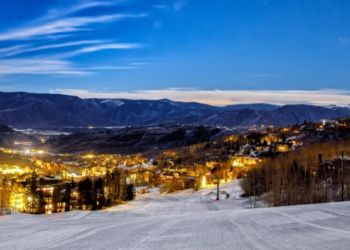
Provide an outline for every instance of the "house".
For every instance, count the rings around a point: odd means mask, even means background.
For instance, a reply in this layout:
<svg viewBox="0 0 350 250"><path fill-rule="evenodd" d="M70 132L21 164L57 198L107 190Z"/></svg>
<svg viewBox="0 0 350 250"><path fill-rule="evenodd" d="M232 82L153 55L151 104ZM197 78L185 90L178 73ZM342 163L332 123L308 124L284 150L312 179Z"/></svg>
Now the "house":
<svg viewBox="0 0 350 250"><path fill-rule="evenodd" d="M179 191L185 188L185 184L184 180L180 179L174 179L172 180L167 182L160 185L160 189L161 193L168 192L170 193L175 191Z"/></svg>
<svg viewBox="0 0 350 250"><path fill-rule="evenodd" d="M169 172L163 172L161 175L161 180L163 183L166 182L172 182L175 178L174 174Z"/></svg>
<svg viewBox="0 0 350 250"><path fill-rule="evenodd" d="M330 160L328 159L323 161L322 158L322 154L320 154L319 157L319 166L318 175L321 176L328 178L330 177L334 180L336 180L341 177L338 176L341 172L342 167L344 166L344 170L350 170L350 157L346 156L342 157L342 156L335 157Z"/></svg>
<svg viewBox="0 0 350 250"><path fill-rule="evenodd" d="M333 165L337 168L341 168L343 165L341 164L345 164L344 165L344 169L346 169L350 170L350 157L346 156L342 157L343 156L339 156L337 157L336 157L332 159Z"/></svg>
<svg viewBox="0 0 350 250"><path fill-rule="evenodd" d="M272 145L272 151L275 153L282 153L287 152L292 150L292 144L288 143L281 142L277 142Z"/></svg>
<svg viewBox="0 0 350 250"><path fill-rule="evenodd" d="M34 173L31 178L29 178L23 182L17 182L15 188L14 195L11 199L11 207L18 211L31 213L46 214L69 211L71 206L69 196L70 198L71 186L72 184L68 182L63 182L59 179L55 177L51 176L45 176L40 178Z"/></svg>

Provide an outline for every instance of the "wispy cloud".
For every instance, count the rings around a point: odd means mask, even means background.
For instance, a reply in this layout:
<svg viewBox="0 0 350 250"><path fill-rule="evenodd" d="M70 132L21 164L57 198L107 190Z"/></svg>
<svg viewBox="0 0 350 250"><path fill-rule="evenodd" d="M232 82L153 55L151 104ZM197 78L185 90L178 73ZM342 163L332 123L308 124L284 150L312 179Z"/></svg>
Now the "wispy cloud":
<svg viewBox="0 0 350 250"><path fill-rule="evenodd" d="M104 6L111 6L115 5L119 2L122 2L120 1L93 1L89 2L82 2L72 6L66 7L68 8L58 9L51 9L42 17L34 21L37 22L41 22L55 19L73 14L76 12L95 7Z"/></svg>
<svg viewBox="0 0 350 250"><path fill-rule="evenodd" d="M10 59L6 60L0 60L0 75L16 75L25 74L30 75L28 74L35 75L47 75L51 74L60 75L87 75L92 74L92 72L81 70L75 67L75 65L67 61L59 60L37 59Z"/></svg>
<svg viewBox="0 0 350 250"><path fill-rule="evenodd" d="M54 38L66 37L70 33L87 29L82 28L92 24L101 23L105 23L127 18L139 18L147 16L147 14L139 14L135 15L127 14L120 14L104 15L89 17L68 17L71 15L82 10L96 7L107 6L112 6L125 1L123 0L117 1L84 1L74 5L59 9L51 9L43 16L18 28L5 31L0 33L0 41L11 40L35 39Z"/></svg>
<svg viewBox="0 0 350 250"><path fill-rule="evenodd" d="M292 104L301 103L317 105L327 105L331 104L344 105L349 105L349 99L350 91L338 90L327 90L305 91L298 90L292 91L272 91L228 90L208 90L186 89L172 89L150 90L142 90L131 92L110 92L106 93L96 92L91 92L87 90L75 89L57 89L53 92L70 95L75 95L84 98L115 98L138 99L145 99L156 100L162 98L166 98L177 101L191 102L194 101L219 106L223 106L231 104L246 103L265 103Z"/></svg>
<svg viewBox="0 0 350 250"><path fill-rule="evenodd" d="M144 46L137 43L114 43L115 38L108 40L93 40L79 39L83 31L90 31L98 29L99 25L126 19L137 19L147 17L148 13L112 13L102 15L74 16L75 13L87 9L98 7L105 7L117 5L127 1L125 0L115 0L111 1L95 0L83 0L76 4L57 9L51 9L43 16L16 28L0 31L0 41L16 41L15 45L10 46L6 48L0 48L0 75L33 74L40 74L65 75L69 76L78 75L87 75L99 70L121 70L136 69L135 64L129 67L115 66L84 67L84 65L74 64L67 59L82 54L97 52L103 50L132 49L140 48ZM34 52L38 52L34 57L28 58L29 57L20 58L23 53ZM70 41L53 43L54 40L63 39L71 36ZM31 44L17 44L30 39ZM58 55L51 50L61 48Z"/></svg>
<svg viewBox="0 0 350 250"><path fill-rule="evenodd" d="M130 65L138 66L143 65L147 65L151 63L139 62L133 62L135 63L130 63Z"/></svg>
<svg viewBox="0 0 350 250"><path fill-rule="evenodd" d="M90 53L99 51L103 50L122 49L130 49L141 48L142 46L141 44L133 43L114 43L110 44L104 44L88 47L83 48L70 52L64 54L56 55L60 58L67 58L75 56L86 53Z"/></svg>
<svg viewBox="0 0 350 250"><path fill-rule="evenodd" d="M19 40L24 38L29 39L34 37L34 38L46 35L65 34L73 32L82 31L89 25L99 23L106 23L122 19L129 18L141 18L147 16L147 14L138 14L134 15L130 14L114 14L112 15L106 15L90 17L74 17L64 18L40 25L12 30L6 32L0 33L0 41L11 40Z"/></svg>
<svg viewBox="0 0 350 250"><path fill-rule="evenodd" d="M85 67L81 67L75 64L68 61L56 59L28 58L30 59L8 59L0 60L0 79L6 79L14 75L50 75L62 77L65 76L69 77L76 76L81 76L92 75L95 71L112 70L135 70L138 68L135 66L122 66L104 65Z"/></svg>
<svg viewBox="0 0 350 250"><path fill-rule="evenodd" d="M27 48L31 45L15 45L17 46L13 46L5 48L0 49L0 54L1 52L0 56L3 56L3 54L10 53L14 53L12 52L20 50L26 48Z"/></svg>
<svg viewBox="0 0 350 250"><path fill-rule="evenodd" d="M23 53L37 51L50 49L66 47L70 47L75 46L89 44L96 44L104 42L101 40L85 40L83 41L79 41L63 43L46 45L44 46L33 47L25 46L14 46L8 49L7 53L4 54L4 56L11 56ZM5 50L2 52L6 52L6 49L2 49ZM1 53L1 49L0 51Z"/></svg>
<svg viewBox="0 0 350 250"><path fill-rule="evenodd" d="M49 42L66 38L70 38L74 37L78 35L78 32L77 34L71 33L67 34L51 35L45 35L34 37L31 38L32 41L36 41L41 40L49 41ZM15 40L23 41L28 39L25 37L21 38Z"/></svg>

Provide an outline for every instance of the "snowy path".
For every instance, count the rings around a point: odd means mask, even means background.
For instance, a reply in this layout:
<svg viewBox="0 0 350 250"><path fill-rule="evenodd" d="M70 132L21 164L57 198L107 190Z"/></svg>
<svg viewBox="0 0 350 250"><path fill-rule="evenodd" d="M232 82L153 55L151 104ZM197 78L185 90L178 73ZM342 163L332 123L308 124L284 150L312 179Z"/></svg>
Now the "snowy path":
<svg viewBox="0 0 350 250"><path fill-rule="evenodd" d="M15 213L10 216L0 216L0 249L4 250L23 249L171 249L315 249L349 249L350 243L350 202L275 208L249 209L250 203L245 199L239 198L239 190L236 182L223 185L223 189L235 197L229 200L213 201L213 194L205 195L216 189L207 189L194 193L186 191L171 195L145 194L139 196L138 200L121 206L111 208L105 211L93 212L76 211L68 213L48 215L28 215Z"/></svg>

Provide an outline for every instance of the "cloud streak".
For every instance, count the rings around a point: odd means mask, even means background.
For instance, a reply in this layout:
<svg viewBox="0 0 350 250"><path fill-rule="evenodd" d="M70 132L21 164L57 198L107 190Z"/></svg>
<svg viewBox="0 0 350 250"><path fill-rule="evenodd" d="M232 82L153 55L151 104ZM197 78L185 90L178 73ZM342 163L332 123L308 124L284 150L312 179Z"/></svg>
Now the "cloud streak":
<svg viewBox="0 0 350 250"><path fill-rule="evenodd" d="M8 56L7 57L16 55L29 52L44 50L58 48L76 46L80 45L93 44L101 43L104 41L100 40L86 40L82 41L79 41L63 43L46 45L44 46L33 47L25 46L14 46L7 49L3 49L5 53L4 56Z"/></svg>
<svg viewBox="0 0 350 250"><path fill-rule="evenodd" d="M56 76L88 75L94 73L91 71L110 70L122 70L137 69L136 64L129 67L118 66L95 66L86 67L68 61L68 58L74 57L79 55L107 50L134 49L143 47L143 45L136 43L115 43L114 39L106 40L86 40L77 38L85 31L89 31L97 29L99 24L104 24L114 22L125 19L137 19L147 17L148 13L113 13L85 16L73 16L77 12L91 8L113 6L127 1L125 0L104 1L102 0L84 0L77 4L68 6L60 9L51 9L43 16L33 21L12 29L0 31L0 42L5 41L10 44L8 48L0 48L0 76L22 74L52 74ZM20 57L27 52L38 52L35 56L29 57ZM63 42L52 43L53 40L64 39L68 37L72 38ZM23 42L28 40L33 41L29 44L18 44L18 41ZM11 46L12 41L17 41ZM57 52L52 52L55 48Z"/></svg>
<svg viewBox="0 0 350 250"><path fill-rule="evenodd" d="M119 49L123 50L128 49L132 49L141 48L142 46L141 44L135 43L113 43L109 44L104 44L88 47L82 48L78 50L59 55L57 56L60 58L67 58L76 56L82 54L95 52L103 50L112 50Z"/></svg>
<svg viewBox="0 0 350 250"><path fill-rule="evenodd" d="M73 14L80 11L91 8L105 6L105 7L110 6L116 5L117 1L94 1L90 2L84 2L62 9L53 9L49 10L47 14L43 17L35 21L38 22L42 22L55 19Z"/></svg>
<svg viewBox="0 0 350 250"><path fill-rule="evenodd" d="M4 55L2 54L10 53L14 53L16 51L26 48L27 48L31 45L15 45L17 46L13 46L5 48L0 49L0 56Z"/></svg>
<svg viewBox="0 0 350 250"><path fill-rule="evenodd" d="M80 67L77 65L68 61L60 59L31 58L24 59L10 59L0 60L0 79L6 77L10 77L13 75L42 75L67 76L71 77L74 76L86 76L94 74L94 72L106 70L135 70L138 68L135 66L122 66L104 65L85 67Z"/></svg>
<svg viewBox="0 0 350 250"><path fill-rule="evenodd" d="M156 100L162 98L167 98L176 101L192 102L193 101L218 106L223 106L233 104L262 103L285 104L297 104L301 103L317 105L328 105L332 104L341 105L348 105L350 98L350 91L338 90L328 90L306 91L297 90L291 91L268 91L264 90L260 91L240 90L208 90L186 89L173 89L151 90L141 90L133 92L110 92L106 93L100 92L91 92L86 90L74 89L57 89L52 92L70 95L75 95L84 98L105 98L112 99L116 98L137 99L147 99Z"/></svg>
<svg viewBox="0 0 350 250"><path fill-rule="evenodd" d="M92 72L81 70L75 67L75 65L67 61L60 60L40 59L10 59L6 60L0 60L0 76L5 75L52 75L50 74L59 75L88 75L92 74Z"/></svg>
<svg viewBox="0 0 350 250"><path fill-rule="evenodd" d="M0 41L13 40L21 40L25 38L27 39L40 37L45 35L49 35L64 34L86 30L84 28L91 24L106 23L118 20L129 18L140 18L148 16L144 13L142 14L133 15L131 14L120 14L106 15L90 17L74 17L64 18L57 20L51 22L29 27L12 30L6 32L0 33Z"/></svg>

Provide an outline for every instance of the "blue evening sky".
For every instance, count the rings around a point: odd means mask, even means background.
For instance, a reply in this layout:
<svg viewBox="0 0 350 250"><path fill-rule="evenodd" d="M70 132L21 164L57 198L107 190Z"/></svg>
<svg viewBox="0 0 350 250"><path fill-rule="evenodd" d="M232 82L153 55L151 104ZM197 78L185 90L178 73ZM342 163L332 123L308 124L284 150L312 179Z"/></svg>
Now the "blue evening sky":
<svg viewBox="0 0 350 250"><path fill-rule="evenodd" d="M0 0L0 91L20 91L74 94L83 97L114 97L154 99L168 98L187 101L194 100L220 105L228 103L261 101L278 103L289 102L340 103L345 105L350 89L350 0L344 0L104 0L88 0L84 1L66 0ZM218 93L226 96L222 104ZM286 94L285 98L277 97Z"/></svg>

